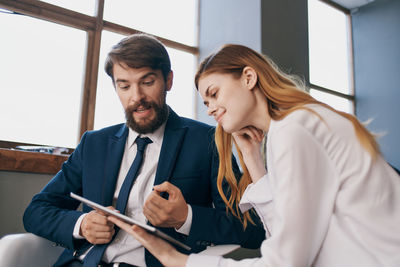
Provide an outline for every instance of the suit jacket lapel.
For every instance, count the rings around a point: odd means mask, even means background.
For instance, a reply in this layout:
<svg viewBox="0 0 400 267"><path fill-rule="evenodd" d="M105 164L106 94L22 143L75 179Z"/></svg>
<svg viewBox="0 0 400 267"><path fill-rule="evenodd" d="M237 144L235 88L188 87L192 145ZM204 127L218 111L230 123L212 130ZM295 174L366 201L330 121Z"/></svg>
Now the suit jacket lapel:
<svg viewBox="0 0 400 267"><path fill-rule="evenodd" d="M114 135L109 137L108 146L106 160L104 170L104 174L102 186L102 201L103 205L107 206L111 206L120 168L123 155L125 147L126 139L128 135L128 128L124 124L119 131Z"/></svg>
<svg viewBox="0 0 400 267"><path fill-rule="evenodd" d="M177 114L170 109L169 110L169 115L167 123L165 129L162 147L160 153L155 180L154 184L157 185L169 180L173 169L175 165L176 159L178 155L187 130L187 127L182 126L181 120Z"/></svg>

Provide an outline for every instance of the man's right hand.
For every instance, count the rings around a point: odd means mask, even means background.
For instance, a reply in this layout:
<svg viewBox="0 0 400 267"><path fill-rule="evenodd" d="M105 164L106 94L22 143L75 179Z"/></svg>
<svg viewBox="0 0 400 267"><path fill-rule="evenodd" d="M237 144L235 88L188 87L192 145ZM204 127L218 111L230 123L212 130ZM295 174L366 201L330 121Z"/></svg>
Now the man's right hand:
<svg viewBox="0 0 400 267"><path fill-rule="evenodd" d="M86 238L87 241L93 244L105 244L110 242L115 232L114 225L113 223L107 220L107 215L97 210L93 210L84 216L80 228L80 235Z"/></svg>

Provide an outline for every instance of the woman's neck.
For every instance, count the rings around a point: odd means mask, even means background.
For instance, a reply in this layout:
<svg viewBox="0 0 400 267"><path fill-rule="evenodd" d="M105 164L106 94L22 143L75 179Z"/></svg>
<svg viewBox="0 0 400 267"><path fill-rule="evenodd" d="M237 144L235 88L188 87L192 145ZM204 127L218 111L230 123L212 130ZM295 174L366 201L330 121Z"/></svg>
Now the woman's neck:
<svg viewBox="0 0 400 267"><path fill-rule="evenodd" d="M259 89L255 89L255 94L256 100L255 109L252 115L252 125L257 128L265 132L268 132L271 118L270 117L268 111L268 104L267 100L265 96Z"/></svg>

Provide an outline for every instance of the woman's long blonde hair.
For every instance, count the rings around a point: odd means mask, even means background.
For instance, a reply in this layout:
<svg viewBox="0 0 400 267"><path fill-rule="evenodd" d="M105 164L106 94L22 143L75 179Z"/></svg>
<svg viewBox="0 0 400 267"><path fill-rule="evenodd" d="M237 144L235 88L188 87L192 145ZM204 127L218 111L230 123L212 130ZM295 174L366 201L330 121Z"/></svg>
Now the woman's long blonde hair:
<svg viewBox="0 0 400 267"><path fill-rule="evenodd" d="M243 69L247 66L251 67L256 71L258 78L256 86L264 93L268 104L268 113L272 120L278 121L284 118L293 111L300 109L306 109L314 113L314 111L306 107L307 104L319 104L333 111L351 121L354 127L356 135L362 145L374 158L380 153L378 145L374 137L354 116L344 112L338 111L327 105L316 100L305 91L302 82L294 77L284 73L268 58L245 46L229 44L224 46L217 52L204 59L200 65L195 77L195 84L198 89L198 83L200 78L212 73L231 74L235 78L241 77ZM219 168L217 182L217 186L220 194L228 209L237 217L242 221L245 229L249 220L253 224L249 212L245 212L242 217L238 205L247 185L251 183L251 179L247 168L244 163L241 151L236 145L243 174L239 182L235 177L232 167L232 147L233 139L231 134L225 132L218 124L215 135L215 140L219 155ZM228 197L222 189L222 183L225 178L230 187L230 192Z"/></svg>

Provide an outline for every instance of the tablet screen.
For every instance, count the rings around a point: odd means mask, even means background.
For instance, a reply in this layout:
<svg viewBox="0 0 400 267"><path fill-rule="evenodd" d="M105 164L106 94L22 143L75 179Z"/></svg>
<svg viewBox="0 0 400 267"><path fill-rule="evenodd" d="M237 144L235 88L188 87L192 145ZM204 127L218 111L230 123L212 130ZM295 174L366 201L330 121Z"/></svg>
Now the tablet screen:
<svg viewBox="0 0 400 267"><path fill-rule="evenodd" d="M99 204L89 200L83 197L78 195L71 192L70 195L73 198L80 201L85 204L95 209L101 210L102 211L107 214L112 215L120 219L129 224L133 225L137 225L141 227L151 233L161 238L181 247L187 250L191 250L191 248L183 243L168 235L152 226L143 223L135 220L123 214L117 212L113 210L107 208Z"/></svg>

